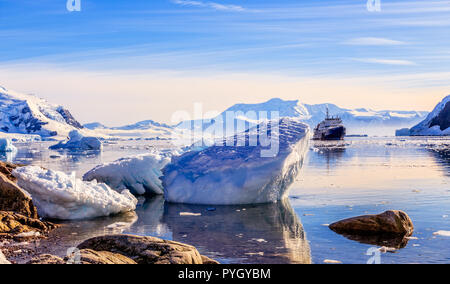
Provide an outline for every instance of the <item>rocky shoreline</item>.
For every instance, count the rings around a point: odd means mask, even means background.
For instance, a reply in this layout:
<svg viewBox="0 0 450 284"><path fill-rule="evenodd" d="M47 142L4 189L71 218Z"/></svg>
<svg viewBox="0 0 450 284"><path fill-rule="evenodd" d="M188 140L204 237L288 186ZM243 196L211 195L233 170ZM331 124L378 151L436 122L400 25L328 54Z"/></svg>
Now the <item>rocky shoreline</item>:
<svg viewBox="0 0 450 284"><path fill-rule="evenodd" d="M186 244L149 237L144 237L128 235L109 235L92 238L83 242L68 255L63 258L54 255L42 253L43 248L38 246L41 240L47 238L52 231L63 226L39 219L37 208L33 204L31 196L17 185L11 171L21 166L8 163L0 162L0 264L20 263L35 264L65 264L69 263L82 264L218 264L218 262L201 255L195 247Z"/></svg>

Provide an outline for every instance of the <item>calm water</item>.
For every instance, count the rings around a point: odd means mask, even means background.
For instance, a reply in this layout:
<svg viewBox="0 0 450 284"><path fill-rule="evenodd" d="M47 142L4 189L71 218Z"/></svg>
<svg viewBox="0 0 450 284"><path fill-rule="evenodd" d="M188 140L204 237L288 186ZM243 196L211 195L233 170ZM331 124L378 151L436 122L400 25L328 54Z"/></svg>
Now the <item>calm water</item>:
<svg viewBox="0 0 450 284"><path fill-rule="evenodd" d="M136 213L101 219L65 223L64 227L55 231L49 239L39 244L42 251L64 255L67 248L75 246L87 238L108 233L127 233L156 236L195 245L201 253L225 263L322 263L326 259L338 260L344 263L366 263L370 256L365 255L368 249L382 244L376 240L350 240L331 231L326 225L344 218L365 214L380 213L388 209L405 210L413 220L415 227L414 239L398 245L400 249L395 253L381 254L382 263L450 263L450 238L432 235L437 231L450 229L450 139L438 139L354 138L342 143L317 144L313 142L302 171L292 188L289 200L275 204L240 206L197 206L166 204L161 196L148 200L141 199ZM166 142L143 142L123 142L106 146L103 153L73 153L48 151L48 143L22 144L16 157L2 157L23 164L33 164L70 173L75 171L79 177L96 165L129 155L144 153L153 147L162 148L170 147ZM121 221L121 227L112 229L107 226ZM187 213L201 213L201 216L183 216Z"/></svg>

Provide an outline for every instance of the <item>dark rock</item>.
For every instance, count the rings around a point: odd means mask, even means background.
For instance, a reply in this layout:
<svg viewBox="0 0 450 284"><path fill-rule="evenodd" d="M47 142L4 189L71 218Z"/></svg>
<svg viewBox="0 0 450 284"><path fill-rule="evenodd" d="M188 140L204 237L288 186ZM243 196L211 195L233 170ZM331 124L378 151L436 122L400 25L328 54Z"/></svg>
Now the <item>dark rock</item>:
<svg viewBox="0 0 450 284"><path fill-rule="evenodd" d="M430 127L436 126L436 125L440 126L441 131L443 131L450 127L450 102L447 102L443 110L439 113L439 115L434 118L431 122Z"/></svg>
<svg viewBox="0 0 450 284"><path fill-rule="evenodd" d="M0 160L0 173L4 174L10 181L15 182L16 182L17 179L12 175L13 170L20 166L20 165L13 164L8 162L1 162Z"/></svg>
<svg viewBox="0 0 450 284"><path fill-rule="evenodd" d="M37 219L38 215L36 207L33 205L32 198L23 190L15 184L10 176L10 172L5 175L4 172L10 171L10 166L6 164L0 163L0 182L0 211L12 211L23 215L28 217Z"/></svg>
<svg viewBox="0 0 450 284"><path fill-rule="evenodd" d="M90 239L84 242L77 247L80 249L90 249L96 251L117 253L127 257L139 264L203 264L206 260L209 264L213 261L206 258L202 257L195 247L188 245L176 242L164 240L153 237L146 237L127 235L113 235L109 236L103 236Z"/></svg>
<svg viewBox="0 0 450 284"><path fill-rule="evenodd" d="M5 234L16 235L21 233L32 232L38 232L41 234L45 234L58 227L58 225L53 224L49 222L44 222L37 219L30 218L13 212L0 211L0 233Z"/></svg>
<svg viewBox="0 0 450 284"><path fill-rule="evenodd" d="M120 254L106 251L96 251L88 249L81 249L80 252L80 264L138 264L133 260ZM65 260L68 261L67 257Z"/></svg>
<svg viewBox="0 0 450 284"><path fill-rule="evenodd" d="M355 235L396 235L406 237L411 236L414 230L414 227L412 221L406 213L402 211L390 210L378 215L368 215L351 218L334 223L329 226L330 229L340 234Z"/></svg>
<svg viewBox="0 0 450 284"><path fill-rule="evenodd" d="M78 129L82 129L84 128L73 116L70 112L70 111L61 107L60 106L57 110L65 120L67 124L68 124Z"/></svg>
<svg viewBox="0 0 450 284"><path fill-rule="evenodd" d="M39 256L38 256L26 263L29 264L42 264L46 265L47 264L66 264L66 262L61 258L60 257L48 254L43 254Z"/></svg>

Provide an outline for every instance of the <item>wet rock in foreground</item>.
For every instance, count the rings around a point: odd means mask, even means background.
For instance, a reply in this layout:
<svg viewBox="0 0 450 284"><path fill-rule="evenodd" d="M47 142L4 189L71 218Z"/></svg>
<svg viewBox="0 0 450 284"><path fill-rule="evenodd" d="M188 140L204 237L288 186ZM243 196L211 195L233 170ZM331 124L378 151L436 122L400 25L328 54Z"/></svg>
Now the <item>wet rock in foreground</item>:
<svg viewBox="0 0 450 284"><path fill-rule="evenodd" d="M5 235L16 236L22 233L33 232L38 232L42 234L45 234L58 227L58 226L49 222L44 222L37 219L30 218L17 213L11 212L0 211L0 235Z"/></svg>
<svg viewBox="0 0 450 284"><path fill-rule="evenodd" d="M127 235L113 235L109 236L103 236L90 239L84 242L77 247L81 250L88 249L99 252L110 252L124 256L131 259L139 264L217 264L217 262L201 255L195 247L188 245L176 242L164 240L153 237L146 237Z"/></svg>
<svg viewBox="0 0 450 284"><path fill-rule="evenodd" d="M38 215L36 207L33 205L32 198L25 191L15 184L15 179L11 173L15 166L11 164L7 164L0 162L0 211L11 211L16 212L28 217L37 219Z"/></svg>
<svg viewBox="0 0 450 284"><path fill-rule="evenodd" d="M47 254L43 254L39 256L38 256L26 263L29 264L41 264L45 265L50 264L66 264L66 262L61 258L53 255Z"/></svg>
<svg viewBox="0 0 450 284"><path fill-rule="evenodd" d="M390 210L378 215L368 215L355 217L347 219L334 223L329 226L330 229L351 239L371 244L390 244L394 247L404 247L406 244L403 239L412 235L414 228L412 221L405 212L396 210ZM394 241L391 243L388 241Z"/></svg>

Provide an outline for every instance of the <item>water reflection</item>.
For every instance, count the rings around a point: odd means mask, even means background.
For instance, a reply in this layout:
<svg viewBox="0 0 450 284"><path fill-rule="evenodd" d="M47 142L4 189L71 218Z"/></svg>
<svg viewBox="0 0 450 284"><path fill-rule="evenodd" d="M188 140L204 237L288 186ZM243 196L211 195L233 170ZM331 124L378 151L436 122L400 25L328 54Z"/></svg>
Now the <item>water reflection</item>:
<svg viewBox="0 0 450 284"><path fill-rule="evenodd" d="M439 165L442 166L444 174L447 176L450 176L450 149L429 149L429 152Z"/></svg>
<svg viewBox="0 0 450 284"><path fill-rule="evenodd" d="M64 257L68 248L75 247L84 241L91 238L103 235L127 233L139 218L135 212L130 212L128 213L111 217L99 218L87 220L60 222L61 227L51 232L48 239L44 239L36 244L37 253L48 253Z"/></svg>
<svg viewBox="0 0 450 284"><path fill-rule="evenodd" d="M203 253L222 262L241 263L311 263L310 249L301 223L287 200L276 204L268 204L248 206L222 206L211 208L203 206L166 204L164 212L163 221L172 232L173 240L190 244L195 246ZM185 213L201 214L201 216L192 216Z"/></svg>
<svg viewBox="0 0 450 284"><path fill-rule="evenodd" d="M364 235L355 235L343 233L341 235L345 237L350 240L360 242L358 243L366 244L383 247L383 246L391 248L401 249L406 247L408 243L409 239L404 236L395 235L389 234Z"/></svg>

